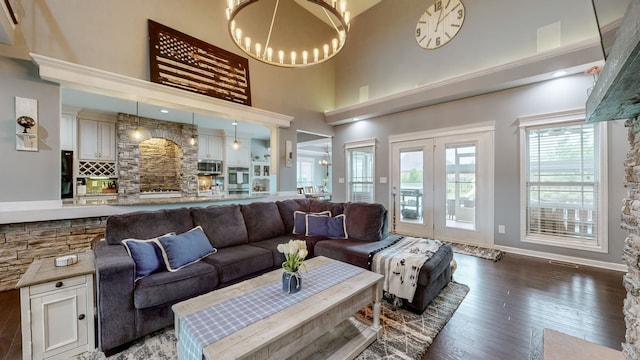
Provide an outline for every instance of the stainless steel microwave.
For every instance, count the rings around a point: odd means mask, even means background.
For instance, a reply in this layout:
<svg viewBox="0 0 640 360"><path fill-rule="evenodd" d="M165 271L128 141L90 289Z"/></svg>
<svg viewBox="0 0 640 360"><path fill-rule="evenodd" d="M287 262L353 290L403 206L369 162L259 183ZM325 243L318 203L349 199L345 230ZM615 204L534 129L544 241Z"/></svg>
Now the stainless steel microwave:
<svg viewBox="0 0 640 360"><path fill-rule="evenodd" d="M223 162L219 160L198 160L198 173L205 175L218 175L222 173L223 166Z"/></svg>

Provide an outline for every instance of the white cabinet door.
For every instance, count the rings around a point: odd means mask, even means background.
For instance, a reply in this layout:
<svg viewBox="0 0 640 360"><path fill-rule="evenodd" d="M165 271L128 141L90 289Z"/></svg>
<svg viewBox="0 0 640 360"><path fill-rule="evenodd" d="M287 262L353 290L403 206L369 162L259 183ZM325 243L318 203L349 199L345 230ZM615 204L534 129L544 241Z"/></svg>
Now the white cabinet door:
<svg viewBox="0 0 640 360"><path fill-rule="evenodd" d="M87 323L94 320L87 315L87 290L85 286L52 292L40 297L35 297L31 299L32 323L32 341L33 359L39 359L51 357L86 345L88 341Z"/></svg>
<svg viewBox="0 0 640 360"><path fill-rule="evenodd" d="M102 160L106 160L115 161L116 157L115 140L115 124L107 122L98 122L98 129L99 159Z"/></svg>
<svg viewBox="0 0 640 360"><path fill-rule="evenodd" d="M210 158L214 160L224 160L224 138L220 136L212 135L208 135L208 146Z"/></svg>
<svg viewBox="0 0 640 360"><path fill-rule="evenodd" d="M98 130L98 122L93 120L79 119L79 159L86 160L94 160L98 158L98 136L97 138Z"/></svg>
<svg viewBox="0 0 640 360"><path fill-rule="evenodd" d="M251 144L250 139L239 138L237 139L240 145L238 149L233 149L232 145L235 139L231 137L227 137L225 151L226 149L226 158L227 166L236 166L249 167L250 163L250 148Z"/></svg>
<svg viewBox="0 0 640 360"><path fill-rule="evenodd" d="M224 138L220 136L204 134L198 134L198 159L217 160L224 160L223 152L223 148Z"/></svg>
<svg viewBox="0 0 640 360"><path fill-rule="evenodd" d="M61 114L60 131L60 146L61 150L73 151L75 147L76 121L76 116L69 114Z"/></svg>
<svg viewBox="0 0 640 360"><path fill-rule="evenodd" d="M116 157L115 132L115 123L83 119L79 119L79 139L80 145L79 158L82 160L96 160L115 161Z"/></svg>
<svg viewBox="0 0 640 360"><path fill-rule="evenodd" d="M209 159L209 144L208 146L209 139L209 135L202 134L198 134L198 159Z"/></svg>

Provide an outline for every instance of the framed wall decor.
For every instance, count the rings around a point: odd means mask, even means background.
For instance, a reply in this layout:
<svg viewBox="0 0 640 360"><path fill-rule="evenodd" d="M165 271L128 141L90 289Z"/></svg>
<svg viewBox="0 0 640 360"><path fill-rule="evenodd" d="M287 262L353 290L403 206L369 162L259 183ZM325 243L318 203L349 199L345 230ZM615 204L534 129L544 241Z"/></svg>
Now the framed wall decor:
<svg viewBox="0 0 640 360"><path fill-rule="evenodd" d="M150 81L161 84L226 100L250 106L251 102L248 60L240 56L148 19L150 66Z"/></svg>

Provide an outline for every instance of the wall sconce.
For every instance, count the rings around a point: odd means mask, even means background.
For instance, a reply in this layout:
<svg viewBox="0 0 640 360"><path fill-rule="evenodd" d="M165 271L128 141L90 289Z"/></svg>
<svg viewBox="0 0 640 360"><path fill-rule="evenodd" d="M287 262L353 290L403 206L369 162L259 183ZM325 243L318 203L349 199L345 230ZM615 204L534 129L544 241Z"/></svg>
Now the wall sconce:
<svg viewBox="0 0 640 360"><path fill-rule="evenodd" d="M34 99L15 97L15 103L16 129L16 150L23 151L38 151L38 101Z"/></svg>
<svg viewBox="0 0 640 360"><path fill-rule="evenodd" d="M292 167L292 161L293 155L292 148L292 144L291 140L286 140L285 145L285 166L288 167Z"/></svg>

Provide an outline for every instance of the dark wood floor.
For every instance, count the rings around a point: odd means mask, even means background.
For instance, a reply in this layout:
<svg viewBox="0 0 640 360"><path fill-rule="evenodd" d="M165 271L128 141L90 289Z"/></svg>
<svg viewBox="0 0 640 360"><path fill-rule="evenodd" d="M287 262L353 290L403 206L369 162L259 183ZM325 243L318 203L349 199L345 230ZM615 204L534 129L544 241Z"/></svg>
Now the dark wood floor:
<svg viewBox="0 0 640 360"><path fill-rule="evenodd" d="M436 338L424 359L432 360L449 359L489 359L528 360L530 352L532 333L540 334L543 328L549 328L588 340L611 348L620 349L624 338L625 327L622 312L623 301L625 294L622 284L622 273L587 267L576 268L567 266L550 264L545 260L509 254L497 262L456 254L458 267L453 279L470 287L470 292L452 318ZM16 360L21 358L21 348L19 294L17 290L0 292L0 360Z"/></svg>
<svg viewBox="0 0 640 360"><path fill-rule="evenodd" d="M578 268L550 263L546 260L510 254L496 262L455 254L459 266L453 280L470 286L470 292L449 322L437 337L424 358L430 360L459 359L469 360L478 359L529 359L532 335L536 333L533 346L540 350L542 329L549 328L599 344L619 350L624 339L625 325L622 311L624 298L626 294L622 284L623 273L582 266Z"/></svg>

